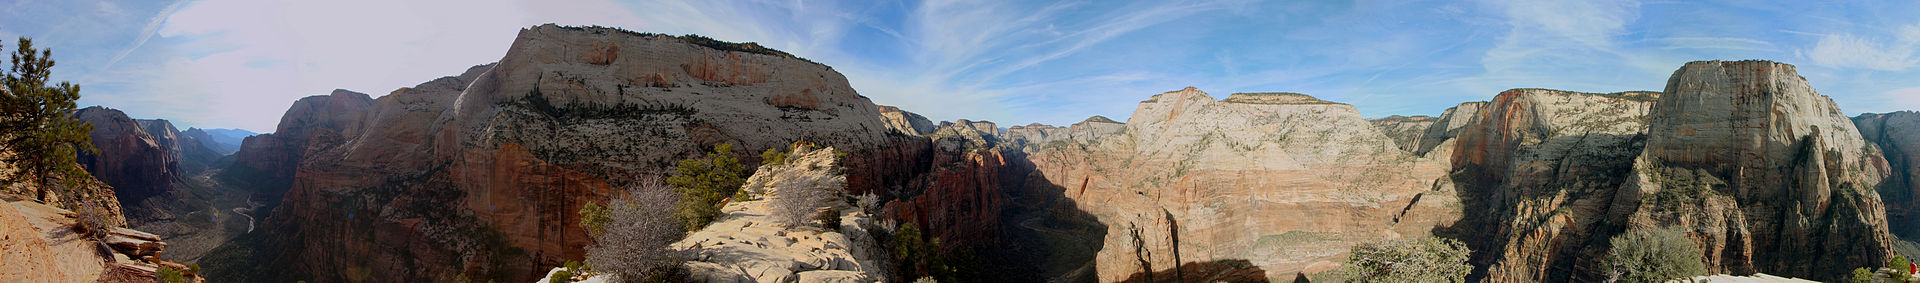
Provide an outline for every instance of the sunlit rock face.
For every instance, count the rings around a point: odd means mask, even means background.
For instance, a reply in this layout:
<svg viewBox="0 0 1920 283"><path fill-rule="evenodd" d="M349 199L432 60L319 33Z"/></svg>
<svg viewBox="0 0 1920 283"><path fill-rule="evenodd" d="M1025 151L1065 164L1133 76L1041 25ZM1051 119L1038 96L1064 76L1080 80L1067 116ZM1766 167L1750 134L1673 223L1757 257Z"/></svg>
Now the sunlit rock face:
<svg viewBox="0 0 1920 283"><path fill-rule="evenodd" d="M1884 205L1875 191L1890 174L1889 166L1830 98L1816 93L1791 65L1765 61L1706 61L1689 63L1673 74L1664 95L1651 112L1645 151L1635 163L1633 179L1622 189L1645 199L1629 222L1630 227L1675 226L1690 228L1705 249L1713 271L1741 274L1757 272L1836 281L1845 275L1837 271L1883 262L1892 255Z"/></svg>
<svg viewBox="0 0 1920 283"><path fill-rule="evenodd" d="M1440 234L1466 240L1474 250L1475 277L1495 282L1604 280L1609 275L1603 262L1611 237L1631 230L1676 228L1687 232L1702 249L1711 272L1735 274L1767 273L1837 281L1852 266L1867 266L1890 257L1890 237L1881 200L1874 191L1888 174L1887 164L1829 99L1814 92L1790 65L1762 61L1693 62L1677 70L1662 93L1590 94L1524 89L1501 93L1453 142L1451 180L1459 190L1468 215L1482 215L1439 230Z"/></svg>
<svg viewBox="0 0 1920 283"><path fill-rule="evenodd" d="M912 154L893 152L921 144L891 132L875 105L849 88L844 77L828 67L755 45L724 43L696 37L674 37L603 28L580 28L545 25L523 30L499 63L474 67L463 74L401 89L357 107L349 103L328 114L358 116L301 115L298 103L273 138L249 138L249 147L280 147L276 150L259 150L254 165L297 160L289 191L267 223L272 244L282 248L271 258L293 271L280 276L260 271L253 275L348 280L361 273L426 281L456 274L523 282L549 267L580 258L589 239L578 225L578 209L587 202L601 202L639 178L665 175L674 161L697 156L718 143L734 143L736 154L752 162L760 150L806 141L847 150L850 190L866 193L908 170L891 162L913 162ZM303 146L279 137L299 136ZM294 131L301 124L322 126Z"/></svg>
<svg viewBox="0 0 1920 283"><path fill-rule="evenodd" d="M1262 270L1270 278L1290 278L1294 273L1326 271L1336 266L1351 244L1369 240L1422 236L1436 225L1459 218L1452 192L1433 183L1446 170L1443 163L1416 158L1359 116L1352 106L1291 93L1241 93L1219 101L1194 88L1158 94L1142 102L1125 124L1097 117L1039 138L1023 138L1035 170L1028 179L1062 190L1071 205L1096 218L1100 246L1084 249L1097 252L1092 263L1099 281L1121 281L1148 273L1167 272L1182 263L1229 265Z"/></svg>

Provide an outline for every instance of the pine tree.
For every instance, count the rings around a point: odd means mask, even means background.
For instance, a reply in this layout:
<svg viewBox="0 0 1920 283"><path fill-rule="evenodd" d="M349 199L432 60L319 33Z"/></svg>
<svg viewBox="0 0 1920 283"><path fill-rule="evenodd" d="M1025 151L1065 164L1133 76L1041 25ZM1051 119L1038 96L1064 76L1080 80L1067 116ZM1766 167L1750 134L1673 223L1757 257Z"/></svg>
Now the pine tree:
<svg viewBox="0 0 1920 283"><path fill-rule="evenodd" d="M33 48L31 39L23 37L18 39L18 46L11 58L12 68L0 72L0 84L4 84L7 93L0 93L0 145L10 151L2 160L13 165L15 170L0 180L5 185L27 182L37 185L37 198L48 203L48 194L57 179L63 182L61 187L78 187L84 179L92 179L75 161L77 151L96 152L88 135L93 126L73 117L80 89L79 85L63 82L49 86L48 82L54 62L50 50L37 50ZM73 195L62 191L61 195Z"/></svg>

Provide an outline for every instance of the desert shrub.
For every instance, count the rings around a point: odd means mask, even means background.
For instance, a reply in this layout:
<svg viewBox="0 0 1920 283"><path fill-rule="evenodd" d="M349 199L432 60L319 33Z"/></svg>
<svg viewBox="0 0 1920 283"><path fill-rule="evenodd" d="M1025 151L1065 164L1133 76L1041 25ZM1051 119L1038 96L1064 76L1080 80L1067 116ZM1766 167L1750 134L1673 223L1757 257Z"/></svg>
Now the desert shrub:
<svg viewBox="0 0 1920 283"><path fill-rule="evenodd" d="M1888 276L1892 278L1903 282L1911 278L1913 274L1910 273L1910 261L1902 255L1897 255L1890 259L1886 267L1893 271Z"/></svg>
<svg viewBox="0 0 1920 283"><path fill-rule="evenodd" d="M571 282L572 272L567 270L561 270L556 272L555 272L548 278L547 283L562 283Z"/></svg>
<svg viewBox="0 0 1920 283"><path fill-rule="evenodd" d="M1673 229L1659 229L1655 230L1636 230L1609 239L1612 246L1605 260L1612 269L1612 276L1624 282L1665 282L1670 279L1701 275L1707 273L1700 249L1684 232Z"/></svg>
<svg viewBox="0 0 1920 283"><path fill-rule="evenodd" d="M609 202L607 209L608 220L605 224L604 231L595 238L595 243L587 247L586 265L591 266L597 273L613 276L616 281L630 282L639 281L657 281L666 276L670 276L681 261L679 254L668 246L683 236L682 226L673 219L673 203L683 200L656 179L639 181L639 186L629 189L627 194Z"/></svg>
<svg viewBox="0 0 1920 283"><path fill-rule="evenodd" d="M879 197L872 192L868 192L868 193L858 196L856 203L861 210L865 212L872 213L878 211L881 207L881 201Z"/></svg>
<svg viewBox="0 0 1920 283"><path fill-rule="evenodd" d="M115 225L110 222L109 217L104 209L92 202L81 202L75 209L75 228L88 237L96 239L100 239L105 237Z"/></svg>
<svg viewBox="0 0 1920 283"><path fill-rule="evenodd" d="M830 214L836 223L838 214L831 208L835 207L832 202L844 192L846 184L845 176L838 172L830 171L824 174L805 168L765 167L774 174L769 187L776 197L771 200L775 210L773 215L778 221L793 227L809 226L815 220L823 219L823 214Z"/></svg>
<svg viewBox="0 0 1920 283"><path fill-rule="evenodd" d="M1863 268L1857 268L1853 270L1850 277L1849 282L1856 283L1869 283L1874 282L1875 273L1871 271L1866 268L1862 267Z"/></svg>
<svg viewBox="0 0 1920 283"><path fill-rule="evenodd" d="M1465 277L1472 267L1466 262L1471 251L1457 240L1439 238L1418 239L1365 243L1353 247L1348 258L1337 272L1349 282L1465 282Z"/></svg>
<svg viewBox="0 0 1920 283"><path fill-rule="evenodd" d="M189 282L181 270L175 269L166 265L159 265L156 274L156 281L164 283L182 283Z"/></svg>
<svg viewBox="0 0 1920 283"><path fill-rule="evenodd" d="M678 163L673 174L667 181L680 196L674 215L686 231L695 231L705 226L720 215L720 202L727 196L734 195L745 181L742 175L746 169L732 154L733 145L724 143L716 146L712 152L701 158L683 160Z"/></svg>
<svg viewBox="0 0 1920 283"><path fill-rule="evenodd" d="M776 148L770 148L762 152L761 156L763 165L782 165L786 163L790 153L779 150Z"/></svg>
<svg viewBox="0 0 1920 283"><path fill-rule="evenodd" d="M587 202L578 213L581 215L580 226L587 230L590 236L598 237L605 229L606 223L610 222L609 210L593 202Z"/></svg>

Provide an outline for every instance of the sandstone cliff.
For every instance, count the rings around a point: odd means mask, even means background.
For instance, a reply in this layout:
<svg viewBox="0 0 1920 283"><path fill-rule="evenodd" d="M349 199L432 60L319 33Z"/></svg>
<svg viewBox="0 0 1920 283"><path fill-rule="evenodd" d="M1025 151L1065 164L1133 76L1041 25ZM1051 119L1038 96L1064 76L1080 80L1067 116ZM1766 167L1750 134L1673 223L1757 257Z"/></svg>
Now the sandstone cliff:
<svg viewBox="0 0 1920 283"><path fill-rule="evenodd" d="M1882 114L1864 114L1854 117L1853 121L1865 140L1874 144L1881 149L1892 172L1878 190L1887 207L1888 220L1891 231L1905 238L1920 238L1920 219L1913 218L1920 215L1920 198L1915 197L1920 194L1920 112L1907 111Z"/></svg>
<svg viewBox="0 0 1920 283"><path fill-rule="evenodd" d="M1448 153L1454 172L1443 184L1457 187L1468 215L1476 215L1441 231L1469 234L1458 238L1473 248L1476 274L1486 273L1490 282L1558 281L1589 281L1601 278L1584 277L1601 271L1589 270L1605 252L1599 248L1618 230L1617 225L1603 221L1610 215L1616 189L1628 178L1623 177L1643 144L1646 117L1656 95L1623 96L1538 89L1514 89L1499 94L1490 102L1472 107L1477 116L1450 118L1470 121L1448 132L1458 135L1440 144L1450 144L1456 148L1434 150ZM1436 124L1435 128L1451 126Z"/></svg>
<svg viewBox="0 0 1920 283"><path fill-rule="evenodd" d="M879 111L882 118L887 124L889 128L902 133L910 135L920 135L931 134L935 129L935 125L925 117L918 114L902 110L896 107L890 106L880 106Z"/></svg>
<svg viewBox="0 0 1920 283"><path fill-rule="evenodd" d="M95 147L99 150L98 154L81 154L78 160L94 176L112 187L119 200L125 203L136 203L146 198L169 192L173 187L173 181L178 173L176 156L167 147L141 127L139 123L118 110L95 106L79 110L76 114L77 118L93 125L93 130L89 134Z"/></svg>
<svg viewBox="0 0 1920 283"><path fill-rule="evenodd" d="M1670 226L1690 228L1706 251L1712 270L1737 274L1760 272L1835 281L1845 276L1844 270L1881 263L1892 256L1885 209L1875 190L1890 173L1888 165L1830 99L1815 92L1791 65L1765 61L1691 62L1675 73L1652 111L1645 150L1634 163L1632 181L1624 185L1622 197L1641 197L1641 203L1628 223L1631 228Z"/></svg>
<svg viewBox="0 0 1920 283"><path fill-rule="evenodd" d="M224 167L219 164L223 156L211 149L202 141L206 138L187 135L176 128L168 121L164 119L141 119L137 121L144 131L154 138L157 144L166 149L172 155L176 172L181 176L192 175L213 168Z"/></svg>
<svg viewBox="0 0 1920 283"><path fill-rule="evenodd" d="M1468 215L1482 215L1439 230L1443 234L1464 239L1474 248L1475 277L1496 282L1605 280L1607 268L1600 263L1612 236L1631 230L1677 227L1689 232L1705 253L1710 271L1734 274L1768 273L1836 281L1853 268L1884 261L1892 253L1883 206L1874 190L1887 174L1888 166L1828 98L1815 93L1790 65L1762 61L1692 62L1675 72L1663 93L1636 92L1599 94L1522 89L1502 93L1477 116L1453 142L1451 183L1457 187Z"/></svg>
<svg viewBox="0 0 1920 283"><path fill-rule="evenodd" d="M1029 178L1060 189L1073 205L1097 218L1101 245L1091 264L1072 273L1106 282L1125 280L1137 275L1186 270L1185 265L1233 266L1225 270L1253 268L1271 278L1287 278L1300 271L1315 272L1334 268L1351 244L1367 240L1424 235L1434 224L1450 222L1459 214L1448 207L1453 193L1435 193L1431 180L1443 174L1443 164L1421 160L1396 147L1393 141L1362 119L1351 106L1291 93L1241 93L1217 101L1203 92L1190 88L1154 96L1140 105L1126 124L1099 118L1085 121L1043 140L1028 141L1028 158L1036 169ZM1194 268L1190 272L1218 269Z"/></svg>
<svg viewBox="0 0 1920 283"><path fill-rule="evenodd" d="M581 258L588 236L577 226L579 205L604 199L637 178L664 175L673 161L696 156L714 144L733 143L742 155L800 140L848 150L849 189L862 193L878 189L911 158L891 144L913 142L892 138L875 105L849 88L844 77L825 66L751 44L725 43L699 37L671 37L604 28L579 28L545 25L523 30L499 63L474 67L464 74L394 91L358 109L359 97L337 93L324 101L297 103L274 136L250 137L247 148L262 147L272 138L279 151L262 150L248 163L249 149L243 149L235 168L247 164L265 169L298 160L284 204L266 221L268 234L255 245L269 249L251 252L232 250L231 255L272 263L266 268L235 271L236 279L295 278L344 281L360 271L397 279L426 280L458 274L520 282L564 261ZM300 115L304 105L316 105L314 113L346 116ZM292 149L305 139L304 154ZM272 267L288 268L288 273L273 272Z"/></svg>

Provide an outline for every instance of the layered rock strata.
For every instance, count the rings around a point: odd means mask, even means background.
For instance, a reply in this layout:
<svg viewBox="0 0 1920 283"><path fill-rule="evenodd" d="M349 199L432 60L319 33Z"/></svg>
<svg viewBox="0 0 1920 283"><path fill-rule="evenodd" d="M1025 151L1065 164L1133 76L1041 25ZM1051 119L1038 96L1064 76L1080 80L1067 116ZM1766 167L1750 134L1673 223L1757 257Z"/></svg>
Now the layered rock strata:
<svg viewBox="0 0 1920 283"><path fill-rule="evenodd" d="M1156 95L1141 104L1124 125L1102 118L1085 121L1041 140L1026 141L1029 158L1037 170L1028 178L1059 189L1076 206L1096 218L1103 235L1092 263L1074 272L1103 282L1124 280L1137 275L1182 270L1188 264L1231 266L1263 270L1268 278L1287 278L1300 271L1317 272L1334 268L1351 244L1375 239L1423 236L1434 225L1455 220L1451 192L1436 192L1431 180L1443 174L1443 164L1422 160L1396 147L1392 140L1370 125L1351 106L1288 93L1235 94L1219 101L1193 88Z"/></svg>
<svg viewBox="0 0 1920 283"><path fill-rule="evenodd" d="M475 67L462 74L400 89L360 107L359 97L337 93L320 102L296 104L273 137L250 137L249 145L277 139L279 148L248 146L234 166L279 162L244 162L251 153L266 161L299 160L283 204L269 217L263 246L279 248L239 255L291 269L286 274L263 269L237 271L239 281L281 278L348 280L347 270L403 279L428 280L456 274L521 282L567 260L581 258L589 237L577 225L580 205L601 201L637 179L666 175L674 161L694 157L716 144L731 143L742 156L803 140L852 152L847 161L849 189L857 193L885 191L887 179L907 174L915 142L893 134L872 103L849 88L844 77L825 66L751 44L724 43L697 37L672 37L605 28L580 28L545 25L523 30L499 63ZM332 110L304 116L302 104ZM292 149L304 138L304 151Z"/></svg>

